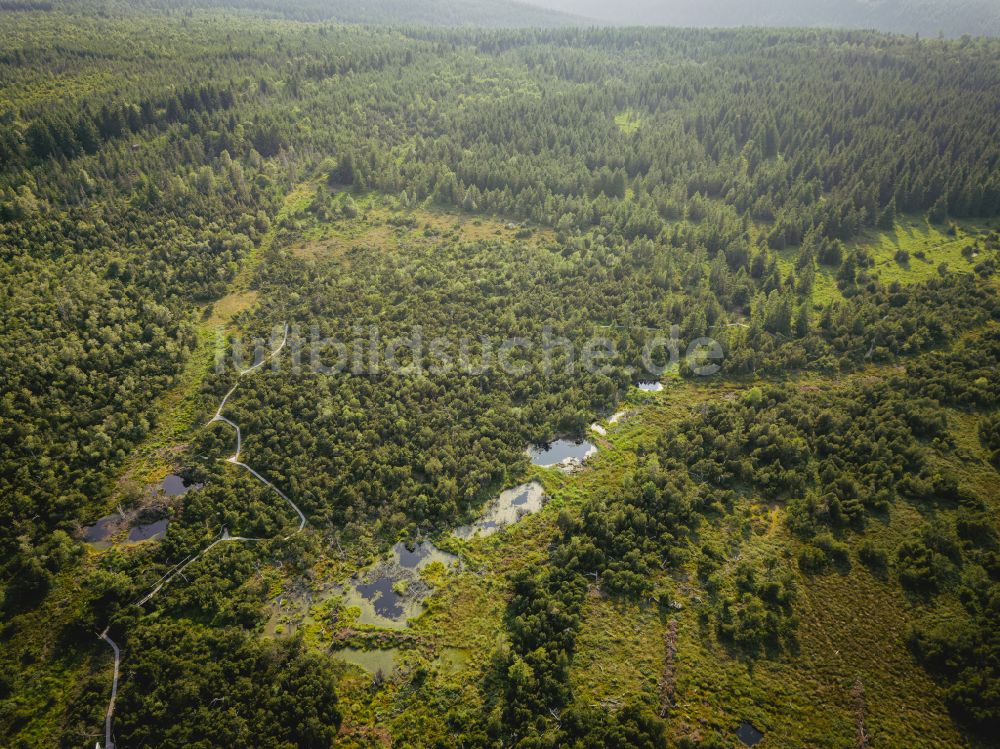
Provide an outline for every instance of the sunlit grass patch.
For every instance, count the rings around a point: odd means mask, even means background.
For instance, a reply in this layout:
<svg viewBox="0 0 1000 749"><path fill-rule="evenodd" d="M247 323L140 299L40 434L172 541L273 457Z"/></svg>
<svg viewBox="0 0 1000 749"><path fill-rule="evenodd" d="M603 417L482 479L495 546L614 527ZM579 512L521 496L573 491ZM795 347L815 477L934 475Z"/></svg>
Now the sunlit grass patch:
<svg viewBox="0 0 1000 749"><path fill-rule="evenodd" d="M891 232L867 232L849 246L864 249L872 255L875 265L872 271L882 282L908 284L929 280L939 276L938 268L943 264L949 272L971 272L979 258L972 256L963 256L963 249L974 245L978 233L989 225L985 221L963 221L940 225L931 224L922 217L914 216L904 216L899 219Z"/></svg>
<svg viewBox="0 0 1000 749"><path fill-rule="evenodd" d="M498 216L471 213L425 202L418 205L404 204L399 197L370 191L348 193L355 206L356 216L341 215L329 220L321 220L309 211L309 202L299 203L297 212L289 214L283 226L283 242L294 256L313 260L344 259L353 249L370 249L380 251L396 251L403 248L430 249L447 242L474 242L499 239L535 245L554 239L554 232L546 227L532 226L520 221ZM338 195L344 191L333 190Z"/></svg>
<svg viewBox="0 0 1000 749"><path fill-rule="evenodd" d="M906 215L900 217L892 231L866 230L855 239L845 244L845 255L856 250L866 253L872 258L873 267L864 270L883 284L897 283L906 285L929 281L940 277L942 271L949 273L972 273L977 263L984 259L984 251L976 248L976 240L984 233L998 226L997 222L981 220L961 220L939 225L931 224L922 216ZM817 308L845 299L838 285L838 273L841 267L816 263L811 298ZM800 252L799 246L773 251L783 279L793 272Z"/></svg>
<svg viewBox="0 0 1000 749"><path fill-rule="evenodd" d="M642 124L643 120L642 115L635 109L629 108L615 116L614 121L623 134L630 135L636 132Z"/></svg>
<svg viewBox="0 0 1000 749"><path fill-rule="evenodd" d="M632 602L607 598L592 588L583 607L581 628L577 638L570 678L576 699L584 704L605 705L615 710L628 703L643 700L655 705L658 701L659 681L663 665L665 624L657 606L653 604L643 606Z"/></svg>

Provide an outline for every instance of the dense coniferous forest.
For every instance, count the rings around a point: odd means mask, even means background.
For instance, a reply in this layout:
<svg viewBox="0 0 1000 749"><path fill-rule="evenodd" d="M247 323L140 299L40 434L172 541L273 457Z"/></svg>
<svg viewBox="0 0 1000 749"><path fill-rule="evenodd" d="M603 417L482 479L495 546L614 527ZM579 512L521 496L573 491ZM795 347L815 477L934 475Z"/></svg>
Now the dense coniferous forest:
<svg viewBox="0 0 1000 749"><path fill-rule="evenodd" d="M109 723L118 746L736 747L744 723L770 746L988 746L1000 725L1000 528L998 524L1000 308L1000 44L987 38L925 39L859 31L560 28L569 19L509 4L377 3L345 10L319 3L87 3L0 3L0 646L0 734L11 747L103 747L116 644L121 678ZM428 542L453 555L410 571L374 602L426 596L420 616L387 625L351 596L399 541L412 554ZM503 490L532 481L544 490L544 507L486 538L461 535ZM532 462L526 448L588 438L597 454L565 471ZM379 367L372 352L390 343L403 368ZM711 338L722 357L684 356ZM585 366L587 345L601 340L600 366ZM152 541L133 531L168 520ZM187 491L158 489L177 473Z"/></svg>
<svg viewBox="0 0 1000 749"><path fill-rule="evenodd" d="M347 24L382 25L400 26L407 25L456 27L553 27L585 24L590 25L592 21L567 13L546 10L534 4L510 0L423 0L417 3L408 3L401 0L374 0L363 3L354 3L343 0L296 0L289 2L274 0L99 0L68 0L64 5L86 12L97 11L105 15L129 15L137 11L144 12L192 15L201 10L226 11L299 21L334 21ZM53 4L42 2L33 5L19 0L5 0L3 8L53 10Z"/></svg>

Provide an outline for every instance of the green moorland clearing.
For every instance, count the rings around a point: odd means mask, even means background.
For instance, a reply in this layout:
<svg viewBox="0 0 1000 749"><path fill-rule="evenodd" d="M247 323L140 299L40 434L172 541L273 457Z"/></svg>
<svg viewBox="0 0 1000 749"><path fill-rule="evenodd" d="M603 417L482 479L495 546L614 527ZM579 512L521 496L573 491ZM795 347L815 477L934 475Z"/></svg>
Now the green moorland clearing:
<svg viewBox="0 0 1000 749"><path fill-rule="evenodd" d="M123 666L111 726L119 747L415 746L540 749L568 746L735 747L741 720L764 732L763 746L987 745L997 723L999 581L996 470L1000 466L998 157L996 41L941 40L828 30L550 29L485 30L346 25L310 19L309 0L191 9L186 2L0 2L0 299L0 372L0 736L16 749L91 749L102 738L115 655ZM704 379L663 345L676 325L678 348L707 336L724 346L720 372ZM533 466L534 448L588 437L599 450L580 471ZM531 480L550 498L540 510L486 539L452 532L494 518L494 498L533 511L540 497ZM419 341L453 343L471 343L470 371L418 366ZM275 367L213 367L235 338L271 341ZM615 344L597 367L567 366L588 343ZM371 357L391 342L401 371ZM370 18L388 18L394 2L377 1Z"/></svg>
<svg viewBox="0 0 1000 749"><path fill-rule="evenodd" d="M668 629L677 621L668 731L674 740L715 738L732 746L734 728L746 719L765 732L765 746L844 746L856 735L859 683L863 686L864 726L871 740L958 747L968 745L948 709L941 689L915 660L907 644L908 629L920 616L957 617L962 609L953 594L943 593L933 604L900 590L891 569L873 569L858 558L866 544L891 551L924 523L927 511L950 518L955 511L898 501L867 524L863 534L846 534L847 560L819 573L803 571L796 561L804 541L790 530L786 501L767 498L745 486L728 508L709 515L686 544L687 562L655 577L653 597L637 601L590 586L581 614L581 623L569 678L576 702L615 710L636 699L659 706L663 695L662 673ZM617 487L670 427L695 419L708 405L736 403L767 381L803 394L852 393L899 374L901 367L869 365L855 373L835 377L806 373L774 378L718 377L699 382L670 378L663 393L631 392L619 406L628 416L590 437L601 449L582 472L568 477L554 469L531 468L510 481L539 480L550 500L541 512L488 539L467 541L431 534L436 545L460 556L462 569L441 576L423 614L401 633L357 625L352 614L326 599L301 613L285 608L281 636L292 630L321 652L350 643L363 649L392 648L397 669L373 679L355 666L345 666L339 692L345 720L341 735L346 747L448 738L448 717L490 709L489 685L499 652L509 647L504 632L510 580L518 571L544 565L562 511L577 515L589 499ZM396 201L358 195L358 218L327 226L303 211L285 236L290 257L310 263L348 264L355 251L396 254L425 253L438 242L488 240L510 231L503 222L423 209L401 209ZM713 625L713 595L699 578L698 565L704 547L722 549L726 560L713 587L734 588L738 562L772 559L793 574L796 588L794 645L762 654L749 654L721 639ZM949 434L958 447L935 458L986 497L996 476L975 433L976 415L948 408ZM339 580L377 557L378 542L369 537L362 554L325 556L310 575L313 580ZM448 654L461 653L457 667ZM426 231L446 225L448 232Z"/></svg>
<svg viewBox="0 0 1000 749"><path fill-rule="evenodd" d="M892 231L868 230L845 244L845 252L859 251L864 253L872 260L867 274L881 283L908 285L940 277L942 273L971 274L984 256L983 243L998 227L996 221L964 220L949 222L947 226L931 224L924 216L901 216ZM817 309L834 301L841 301L845 298L838 285L838 266L817 262L812 298ZM787 276L795 267L800 248L793 247L774 252L783 274Z"/></svg>
<svg viewBox="0 0 1000 749"><path fill-rule="evenodd" d="M865 723L871 740L960 747L968 745L947 711L941 691L917 663L905 643L908 627L926 606L901 592L889 573L869 570L856 556L862 542L890 549L922 523L920 509L900 503L850 542L850 564L822 574L803 574L794 563L801 542L786 528L783 503L769 503L749 492L729 510L711 519L690 542L691 563L657 580L658 601L632 602L591 587L582 614L582 624L570 672L576 700L615 708L639 697L658 705L667 623L677 620L675 683L669 722L672 739L717 736L729 747L735 726L746 719L765 732L765 746L843 746L850 743L856 731L855 685L860 679L865 691ZM556 471L537 469L530 476L542 481L551 499L542 512L485 541L439 543L462 556L463 571L452 573L405 635L367 641L401 649L398 670L373 690L370 677L350 666L340 688L346 746L366 746L449 735L442 718L451 709L474 712L482 697L472 685L490 676L496 649L505 647L503 632L508 580L516 570L543 562L561 510L575 512L588 496L619 483L649 439L672 422L691 418L703 404L739 398L750 388L744 383L719 381L708 384L677 383L661 394L645 395L630 407L630 415L600 440L601 451L582 473L567 478ZM775 554L795 575L798 588L796 647L773 657L750 657L720 640L707 622L709 607L695 568L699 546L708 543L725 548L730 562L723 573L724 585L733 585L735 561ZM875 370L832 383L812 378L802 389L850 389L881 375ZM971 481L985 481L981 447L965 440L974 454L959 474ZM304 630L307 641L324 650L330 647L332 630L314 622ZM447 648L460 648L466 657L458 672L444 667L439 656ZM962 439L964 414L952 412L954 437ZM959 608L957 602L937 602L936 617Z"/></svg>

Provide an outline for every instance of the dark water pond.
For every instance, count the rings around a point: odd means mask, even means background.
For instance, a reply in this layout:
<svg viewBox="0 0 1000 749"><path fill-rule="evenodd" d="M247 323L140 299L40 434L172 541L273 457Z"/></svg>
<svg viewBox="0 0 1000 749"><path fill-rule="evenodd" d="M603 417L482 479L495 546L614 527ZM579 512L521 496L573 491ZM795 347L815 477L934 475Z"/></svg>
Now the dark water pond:
<svg viewBox="0 0 1000 749"><path fill-rule="evenodd" d="M543 448L539 447L530 447L528 451L531 461L535 465L543 467L549 467L557 465L568 459L573 459L582 463L588 457L598 450L592 443L585 440L575 442L570 440L560 439Z"/></svg>
<svg viewBox="0 0 1000 749"><path fill-rule="evenodd" d="M159 491L166 495L171 497L183 495L192 489L200 488L201 484L188 484L180 475L172 474L165 477L159 487Z"/></svg>
<svg viewBox="0 0 1000 749"><path fill-rule="evenodd" d="M339 590L347 606L360 609L358 623L391 629L405 628L409 619L419 616L423 609L423 602L432 590L432 585L423 578L422 571L432 564L439 563L447 569L459 563L458 557L441 550L428 541L421 541L408 548L402 541L395 544L389 557L377 561L358 573Z"/></svg>
<svg viewBox="0 0 1000 749"><path fill-rule="evenodd" d="M457 561L457 557L441 550L428 541L422 541L414 544L412 550L407 547L406 543L400 541L393 546L393 553L400 566L407 569L421 569L438 560L447 567Z"/></svg>
<svg viewBox="0 0 1000 749"><path fill-rule="evenodd" d="M404 615L405 611L402 598L393 589L393 580L388 577L380 577L371 583L361 583L355 586L359 594L372 603L376 614L387 619L399 619Z"/></svg>
<svg viewBox="0 0 1000 749"><path fill-rule="evenodd" d="M744 721L738 728L736 733L741 742L747 746L753 747L763 739L764 734L749 722Z"/></svg>
<svg viewBox="0 0 1000 749"><path fill-rule="evenodd" d="M168 519L162 519L147 523L141 523L134 526L129 530L128 539L131 542L137 542L161 538L165 535L168 525Z"/></svg>
<svg viewBox="0 0 1000 749"><path fill-rule="evenodd" d="M100 519L94 523L83 528L83 539L85 542L99 546L106 545L106 540L113 534L121 520L120 515L110 515Z"/></svg>

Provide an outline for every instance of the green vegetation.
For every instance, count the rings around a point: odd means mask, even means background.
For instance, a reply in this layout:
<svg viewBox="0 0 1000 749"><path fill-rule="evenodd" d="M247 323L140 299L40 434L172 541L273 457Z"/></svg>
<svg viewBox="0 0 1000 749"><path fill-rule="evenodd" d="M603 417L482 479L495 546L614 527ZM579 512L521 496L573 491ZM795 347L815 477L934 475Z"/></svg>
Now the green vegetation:
<svg viewBox="0 0 1000 749"><path fill-rule="evenodd" d="M624 135L630 135L636 132L642 124L642 117L640 113L634 109L630 109L620 113L615 116L615 121Z"/></svg>
<svg viewBox="0 0 1000 749"><path fill-rule="evenodd" d="M132 680L136 687L125 694L117 733L120 743L143 746L164 745L184 745L235 746L249 739L265 747L331 746L342 719L336 707L334 667L324 656L304 651L298 640L266 645L240 631L213 629L207 632L185 624L165 624L146 627L133 643Z"/></svg>
<svg viewBox="0 0 1000 749"><path fill-rule="evenodd" d="M112 673L104 629L122 646L121 686L113 723L119 746L522 746L734 746L736 725L750 720L773 746L845 747L863 726L874 745L986 746L998 728L998 550L1000 151L996 120L1000 46L990 40L926 41L858 32L562 29L488 30L342 26L328 20L423 22L439 5L375 3L348 17L346 4L172 3L79 3L3 3L0 54L0 352L0 602L0 730L11 747L92 747L101 735ZM430 596L407 626L368 625L344 587L395 543L425 539L460 558L454 569L437 562L388 583L386 597ZM485 539L452 536L503 489L536 479L549 499L541 511ZM82 541L84 526L119 509L126 516L170 519L164 539L95 548ZM525 446L587 435L600 450L579 472L530 465ZM233 388L236 338L265 340L289 325L288 352ZM668 365L669 347L648 348L676 324L678 349L709 336L725 351L712 378L686 358L654 376L648 365ZM241 427L241 459L294 498L308 526L260 480L232 464L234 428L211 418L227 392L223 415ZM519 367L475 366L513 338L537 343L512 355ZM395 340L404 371L372 364L372 329L382 347ZM580 350L597 335L613 344L596 369L583 366ZM157 494L155 484L174 471L198 486L180 496ZM472 371L446 366L465 338ZM502 6L490 20L500 26L516 11ZM660 378L662 393L633 387Z"/></svg>

